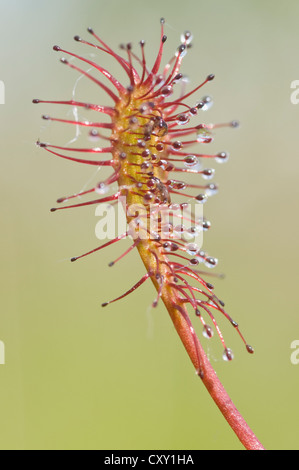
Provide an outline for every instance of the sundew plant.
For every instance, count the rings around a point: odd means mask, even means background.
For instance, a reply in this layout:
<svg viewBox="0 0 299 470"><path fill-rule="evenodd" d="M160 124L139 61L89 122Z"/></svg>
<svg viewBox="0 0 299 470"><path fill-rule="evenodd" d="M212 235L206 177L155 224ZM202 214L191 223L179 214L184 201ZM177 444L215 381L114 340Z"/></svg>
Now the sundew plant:
<svg viewBox="0 0 299 470"><path fill-rule="evenodd" d="M218 316L224 316L236 331L248 352L253 354L253 348L248 344L240 330L238 324L225 310L224 302L216 296L209 271L217 265L217 259L204 251L202 245L202 234L210 229L210 222L203 215L202 207L219 189L213 181L214 169L209 166L211 162L222 163L228 160L228 152L222 151L211 155L207 150L207 144L213 141L215 130L220 127L237 127L237 121L221 124L205 124L201 122L203 113L213 104L209 95L197 96L214 78L213 74L206 75L195 88L191 89L182 71L182 61L192 44L192 33L186 30L180 37L180 43L173 56L162 65L163 48L167 38L164 32L165 19L161 19L160 43L154 63L150 67L146 59L144 39L139 44L139 52L134 50L131 43L121 45L121 55L112 50L96 33L92 28L88 28L90 41L77 36L73 38L84 48L88 47L109 55L117 61L127 76L127 83L123 84L105 68L92 60L56 45L53 49L62 55L61 62L98 86L107 94L107 104L82 102L71 99L53 101L34 99L34 103L55 104L69 106L76 110L73 121L46 114L42 116L44 120L88 128L92 144L80 149L73 145L63 146L38 141L37 145L50 154L79 164L111 168L110 177L91 188L57 200L58 207L51 208L51 212L103 203L114 207L121 205L126 218L125 230L92 250L71 259L72 262L127 238L132 240L131 246L118 258L110 263L110 267L136 248L145 268L144 276L130 289L113 300L102 302L104 307L127 296L148 280L154 284L157 294L152 303L153 308L163 301L178 334L193 364L197 374L233 430L247 449L262 449L263 447L236 408L218 378L208 359L193 325L199 322L202 326L203 335L209 339L216 333L223 347L223 359L230 362L234 356L232 350L228 347L218 324ZM197 176L196 184L187 181L191 174ZM93 146L96 139L104 142L103 146ZM100 122L103 114L109 117L109 122ZM80 113L90 114L90 120L80 116Z"/></svg>

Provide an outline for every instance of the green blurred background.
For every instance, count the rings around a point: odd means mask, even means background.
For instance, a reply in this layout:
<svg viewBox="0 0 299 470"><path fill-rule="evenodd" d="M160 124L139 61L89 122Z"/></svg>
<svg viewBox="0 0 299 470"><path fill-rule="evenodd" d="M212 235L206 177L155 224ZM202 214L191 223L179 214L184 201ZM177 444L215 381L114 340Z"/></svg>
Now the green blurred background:
<svg viewBox="0 0 299 470"><path fill-rule="evenodd" d="M5 84L5 104L0 106L1 132L1 294L0 339L5 343L6 365L0 365L0 449L238 449L242 448L197 377L162 304L155 312L149 308L156 293L149 283L127 298L102 311L100 304L121 294L138 280L144 270L135 251L113 268L106 265L124 250L128 241L72 264L68 259L100 244L94 233L96 220L94 207L54 213L49 212L57 197L77 192L91 179L95 182L101 178L94 171L50 156L35 146L36 139L63 145L74 136L74 128L40 120L43 113L66 118L71 110L51 105L32 105L32 98L51 99L70 99L78 75L58 62L61 55L51 51L54 43L89 57L95 51L73 42L74 33L89 38L85 27L92 26L102 38L115 48L122 42L145 40L149 64L153 62L159 42L159 18L165 16L168 41L164 50L167 60L179 43L180 33L189 28L194 34L193 47L184 61L183 71L190 76L192 87L212 72L217 76L199 96L210 93L215 101L214 107L203 116L206 122L225 122L237 118L241 123L240 129L220 129L209 151L229 150L231 157L226 165L214 165L221 192L205 206L205 213L213 225L204 240L204 248L219 259L219 272L226 273L226 278L215 282L218 294L256 352L254 356L247 354L236 333L226 321L219 320L227 342L235 354L235 361L226 364L221 358L221 348L216 337L204 343L212 363L235 403L259 438L268 449L299 449L298 420L299 365L291 364L291 342L299 338L298 283L298 180L299 170L298 137L299 107L290 102L291 82L299 78L298 2L217 0L208 1L72 0L0 0L0 78ZM111 103L94 85L82 79L77 86L78 97L101 104ZM100 63L119 76L119 67L107 56L98 54Z"/></svg>

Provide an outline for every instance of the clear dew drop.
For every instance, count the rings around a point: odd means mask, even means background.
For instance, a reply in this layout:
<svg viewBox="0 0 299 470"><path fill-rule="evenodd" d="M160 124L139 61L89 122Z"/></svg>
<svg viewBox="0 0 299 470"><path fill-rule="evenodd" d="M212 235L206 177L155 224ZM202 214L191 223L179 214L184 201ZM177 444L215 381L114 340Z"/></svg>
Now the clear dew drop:
<svg viewBox="0 0 299 470"><path fill-rule="evenodd" d="M186 246L186 251L189 255L194 256L198 253L199 249L198 245L194 243L188 243Z"/></svg>
<svg viewBox="0 0 299 470"><path fill-rule="evenodd" d="M151 161L155 163L156 164L158 164L160 160L160 156L156 154L151 154Z"/></svg>
<svg viewBox="0 0 299 470"><path fill-rule="evenodd" d="M206 257L206 252L202 250L200 250L197 256L198 256L198 258L200 262L204 262L204 261Z"/></svg>
<svg viewBox="0 0 299 470"><path fill-rule="evenodd" d="M144 160L150 159L151 157L151 153L149 149L145 148L142 152L142 154L141 154Z"/></svg>
<svg viewBox="0 0 299 470"><path fill-rule="evenodd" d="M179 125L183 125L187 124L190 120L190 115L186 113L186 114L183 113L181 114L177 117L176 122Z"/></svg>
<svg viewBox="0 0 299 470"><path fill-rule="evenodd" d="M186 189L187 185L184 182L180 181L176 181L175 179L173 189L179 190L183 190Z"/></svg>
<svg viewBox="0 0 299 470"><path fill-rule="evenodd" d="M213 141L213 137L210 132L206 129L199 129L197 133L197 135L196 139L198 143L210 143Z"/></svg>
<svg viewBox="0 0 299 470"><path fill-rule="evenodd" d="M180 58L182 58L186 56L187 52L187 46L186 48L185 44L181 44L178 48L175 54L176 57L180 56ZM182 41L185 42L185 41L186 40Z"/></svg>
<svg viewBox="0 0 299 470"><path fill-rule="evenodd" d="M214 177L215 171L214 169L206 169L202 171L202 178L208 180L213 178Z"/></svg>
<svg viewBox="0 0 299 470"><path fill-rule="evenodd" d="M203 330L203 332L202 333L205 338L209 339L213 337L214 333L213 329L209 326L208 325L204 325Z"/></svg>
<svg viewBox="0 0 299 470"><path fill-rule="evenodd" d="M166 86L161 89L160 95L165 98L165 97L169 97L173 92L173 87L170 85Z"/></svg>
<svg viewBox="0 0 299 470"><path fill-rule="evenodd" d="M156 150L159 152L163 152L165 148L164 144L161 142L159 142L156 146ZM168 163L164 160L160 160L160 166L167 164Z"/></svg>
<svg viewBox="0 0 299 470"><path fill-rule="evenodd" d="M98 141L100 137L99 133L96 129L92 129L89 133L89 140L93 142Z"/></svg>
<svg viewBox="0 0 299 470"><path fill-rule="evenodd" d="M172 83L173 85L177 83L182 80L183 76L183 74L182 73L178 73L172 80Z"/></svg>
<svg viewBox="0 0 299 470"><path fill-rule="evenodd" d="M187 45L188 45L192 42L193 38L193 36L191 32L189 31L185 31L185 32L181 34L180 38L181 42Z"/></svg>
<svg viewBox="0 0 299 470"><path fill-rule="evenodd" d="M195 237L198 236L198 233L191 233L188 229L183 232L182 237L183 238L185 242L189 242L194 241Z"/></svg>
<svg viewBox="0 0 299 470"><path fill-rule="evenodd" d="M206 257L205 261L204 262L205 266L209 268L213 268L217 266L218 262L218 259L216 258L210 257Z"/></svg>
<svg viewBox="0 0 299 470"><path fill-rule="evenodd" d="M198 203L202 204L206 203L206 202L208 198L206 195L207 194L200 194L196 196L195 199Z"/></svg>
<svg viewBox="0 0 299 470"><path fill-rule="evenodd" d="M160 241L161 237L159 233L157 232L152 230L150 233L150 239L157 241Z"/></svg>
<svg viewBox="0 0 299 470"><path fill-rule="evenodd" d="M200 108L204 111L206 111L209 110L213 105L213 101L212 97L208 96L204 96L201 101L202 102L205 104Z"/></svg>
<svg viewBox="0 0 299 470"><path fill-rule="evenodd" d="M173 234L176 239L181 239L185 232L185 228L184 225L180 224L181 225L176 225L173 230Z"/></svg>
<svg viewBox="0 0 299 470"><path fill-rule="evenodd" d="M188 168L191 168L196 167L199 163L199 162L198 158L194 155L189 155L184 158L184 166Z"/></svg>
<svg viewBox="0 0 299 470"><path fill-rule="evenodd" d="M157 75L154 80L155 86L159 86L158 85L162 86L165 82L164 78L162 74L158 75Z"/></svg>
<svg viewBox="0 0 299 470"><path fill-rule="evenodd" d="M198 225L194 226L193 226L189 228L188 228L184 235L184 237L186 241L190 240L194 240L195 238L199 236L202 231L202 227Z"/></svg>
<svg viewBox="0 0 299 470"><path fill-rule="evenodd" d="M189 76L185 75L184 74L181 80L183 82L181 83L188 84L190 83L190 79Z"/></svg>
<svg viewBox="0 0 299 470"><path fill-rule="evenodd" d="M95 192L99 194L106 194L108 192L109 188L110 187L103 182L99 182L101 183L98 183L95 189Z"/></svg>
<svg viewBox="0 0 299 470"><path fill-rule="evenodd" d="M181 58L185 57L187 53L188 49L186 48L185 47L184 51L181 52L180 55Z"/></svg>
<svg viewBox="0 0 299 470"><path fill-rule="evenodd" d="M205 191L206 195L210 197L216 194L217 194L218 190L218 188L215 184L211 183L212 184L207 185Z"/></svg>
<svg viewBox="0 0 299 470"><path fill-rule="evenodd" d="M121 152L119 155L119 157L121 160L125 160L127 158L127 154L125 152Z"/></svg>
<svg viewBox="0 0 299 470"><path fill-rule="evenodd" d="M207 231L209 230L211 226L211 222L207 220L204 220L202 223L202 227L203 231Z"/></svg>
<svg viewBox="0 0 299 470"><path fill-rule="evenodd" d="M229 157L229 153L227 152L222 152L218 153L215 157L215 160L216 162L222 164L220 163L224 163L228 161Z"/></svg>
<svg viewBox="0 0 299 470"><path fill-rule="evenodd" d="M161 137L162 137L168 133L168 126L166 122L162 119L158 120L158 121L156 133Z"/></svg>
<svg viewBox="0 0 299 470"><path fill-rule="evenodd" d="M152 177L150 178L149 179L146 184L148 188L153 189L155 189L160 180L156 179L158 178Z"/></svg>
<svg viewBox="0 0 299 470"><path fill-rule="evenodd" d="M189 113L190 117L195 116L197 115L198 111L199 110L195 107L191 108L190 107Z"/></svg>
<svg viewBox="0 0 299 470"><path fill-rule="evenodd" d="M171 242L165 242L163 245L163 249L167 252L171 252L172 250L172 246Z"/></svg>
<svg viewBox="0 0 299 470"><path fill-rule="evenodd" d="M231 349L230 348L226 348L223 353L223 357L222 355L224 361L230 361L234 359L234 355Z"/></svg>
<svg viewBox="0 0 299 470"><path fill-rule="evenodd" d="M172 149L175 150L181 150L183 146L181 141L174 141L172 144Z"/></svg>
<svg viewBox="0 0 299 470"><path fill-rule="evenodd" d="M147 173L152 173L153 171L153 166L150 162L146 161L147 162L142 163L140 166L142 172Z"/></svg>

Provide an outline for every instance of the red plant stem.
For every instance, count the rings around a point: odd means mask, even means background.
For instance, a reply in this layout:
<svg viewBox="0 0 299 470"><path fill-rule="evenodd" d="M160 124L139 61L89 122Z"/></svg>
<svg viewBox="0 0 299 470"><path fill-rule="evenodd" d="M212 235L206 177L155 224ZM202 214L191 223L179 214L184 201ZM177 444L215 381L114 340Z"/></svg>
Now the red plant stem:
<svg viewBox="0 0 299 470"><path fill-rule="evenodd" d="M210 363L200 342L195 335L196 348L194 342L194 338L186 321L179 311L173 308L173 291L172 293L172 299L164 296L162 298L177 331L196 370L200 370L199 374L203 383L224 417L241 442L247 450L265 450L245 420L235 406ZM201 362L201 364L198 363L198 351ZM181 308L185 308L183 305Z"/></svg>
<svg viewBox="0 0 299 470"><path fill-rule="evenodd" d="M201 351L201 357L204 363L203 370L203 376L202 380L209 393L232 429L247 450L265 450L243 417L237 409L216 374L216 373L208 360L200 344L199 347Z"/></svg>
<svg viewBox="0 0 299 470"><path fill-rule="evenodd" d="M210 363L200 342L196 334L190 329L190 325L187 320L189 316L185 305L180 297L179 292L170 285L166 283L162 288L154 275L150 275L153 283L158 291L161 290L161 297L166 307L178 334L198 374L210 395L226 420L241 442L247 450L265 450L245 420L235 406ZM150 253L147 242L140 242L137 248L147 270L155 265L155 257ZM165 275L167 272L167 264L162 261L160 267L160 272Z"/></svg>

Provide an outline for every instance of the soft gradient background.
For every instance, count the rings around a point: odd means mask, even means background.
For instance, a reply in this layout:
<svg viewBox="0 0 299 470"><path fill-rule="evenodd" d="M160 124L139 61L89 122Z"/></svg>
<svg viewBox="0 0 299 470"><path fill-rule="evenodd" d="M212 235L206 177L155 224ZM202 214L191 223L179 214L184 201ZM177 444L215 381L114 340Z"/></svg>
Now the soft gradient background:
<svg viewBox="0 0 299 470"><path fill-rule="evenodd" d="M237 406L267 449L299 449L298 420L299 365L291 365L291 342L299 338L298 283L299 107L290 103L291 82L299 78L298 1L216 0L152 1L130 0L0 0L0 78L6 85L6 103L0 106L1 132L1 248L0 277L1 293L0 338L6 347L6 364L0 366L0 449L238 449L242 448L196 376L163 306L154 311L150 309L155 289L149 284L122 301L102 311L100 304L119 295L136 282L144 271L135 251L112 269L106 265L125 249L127 242L72 264L68 259L98 245L94 232L96 220L93 207L51 214L48 209L53 206L57 197L79 191L94 174L94 170L53 158L35 146L36 138L64 145L74 134L74 128L39 120L44 112L65 118L70 109L48 105L32 105L32 98L70 99L78 75L58 62L61 55L52 51L53 43L86 55L95 52L73 41L74 33L89 38L85 28L90 25L115 48L122 42L145 40L149 63L153 62L159 42L159 20L162 15L167 21L165 31L169 38L165 50L167 60L179 42L180 32L190 28L194 35L193 48L186 57L183 71L191 77L193 87L210 73L216 73L216 79L200 94L212 94L216 104L203 118L208 122L223 122L238 118L242 125L238 130L220 129L210 151L229 150L231 158L225 166L216 165L216 180L221 186L221 192L205 206L205 213L212 222L212 230L205 236L204 247L221 262L218 271L226 274L225 280L216 281L217 295L225 300L228 312L238 321L249 343L255 347L255 356L248 355L238 337L227 322L219 320L228 343L235 353L235 361L224 364L216 336L206 346L213 365ZM77 96L101 104L110 102L93 84L80 80ZM119 75L119 68L103 53L98 61Z"/></svg>

